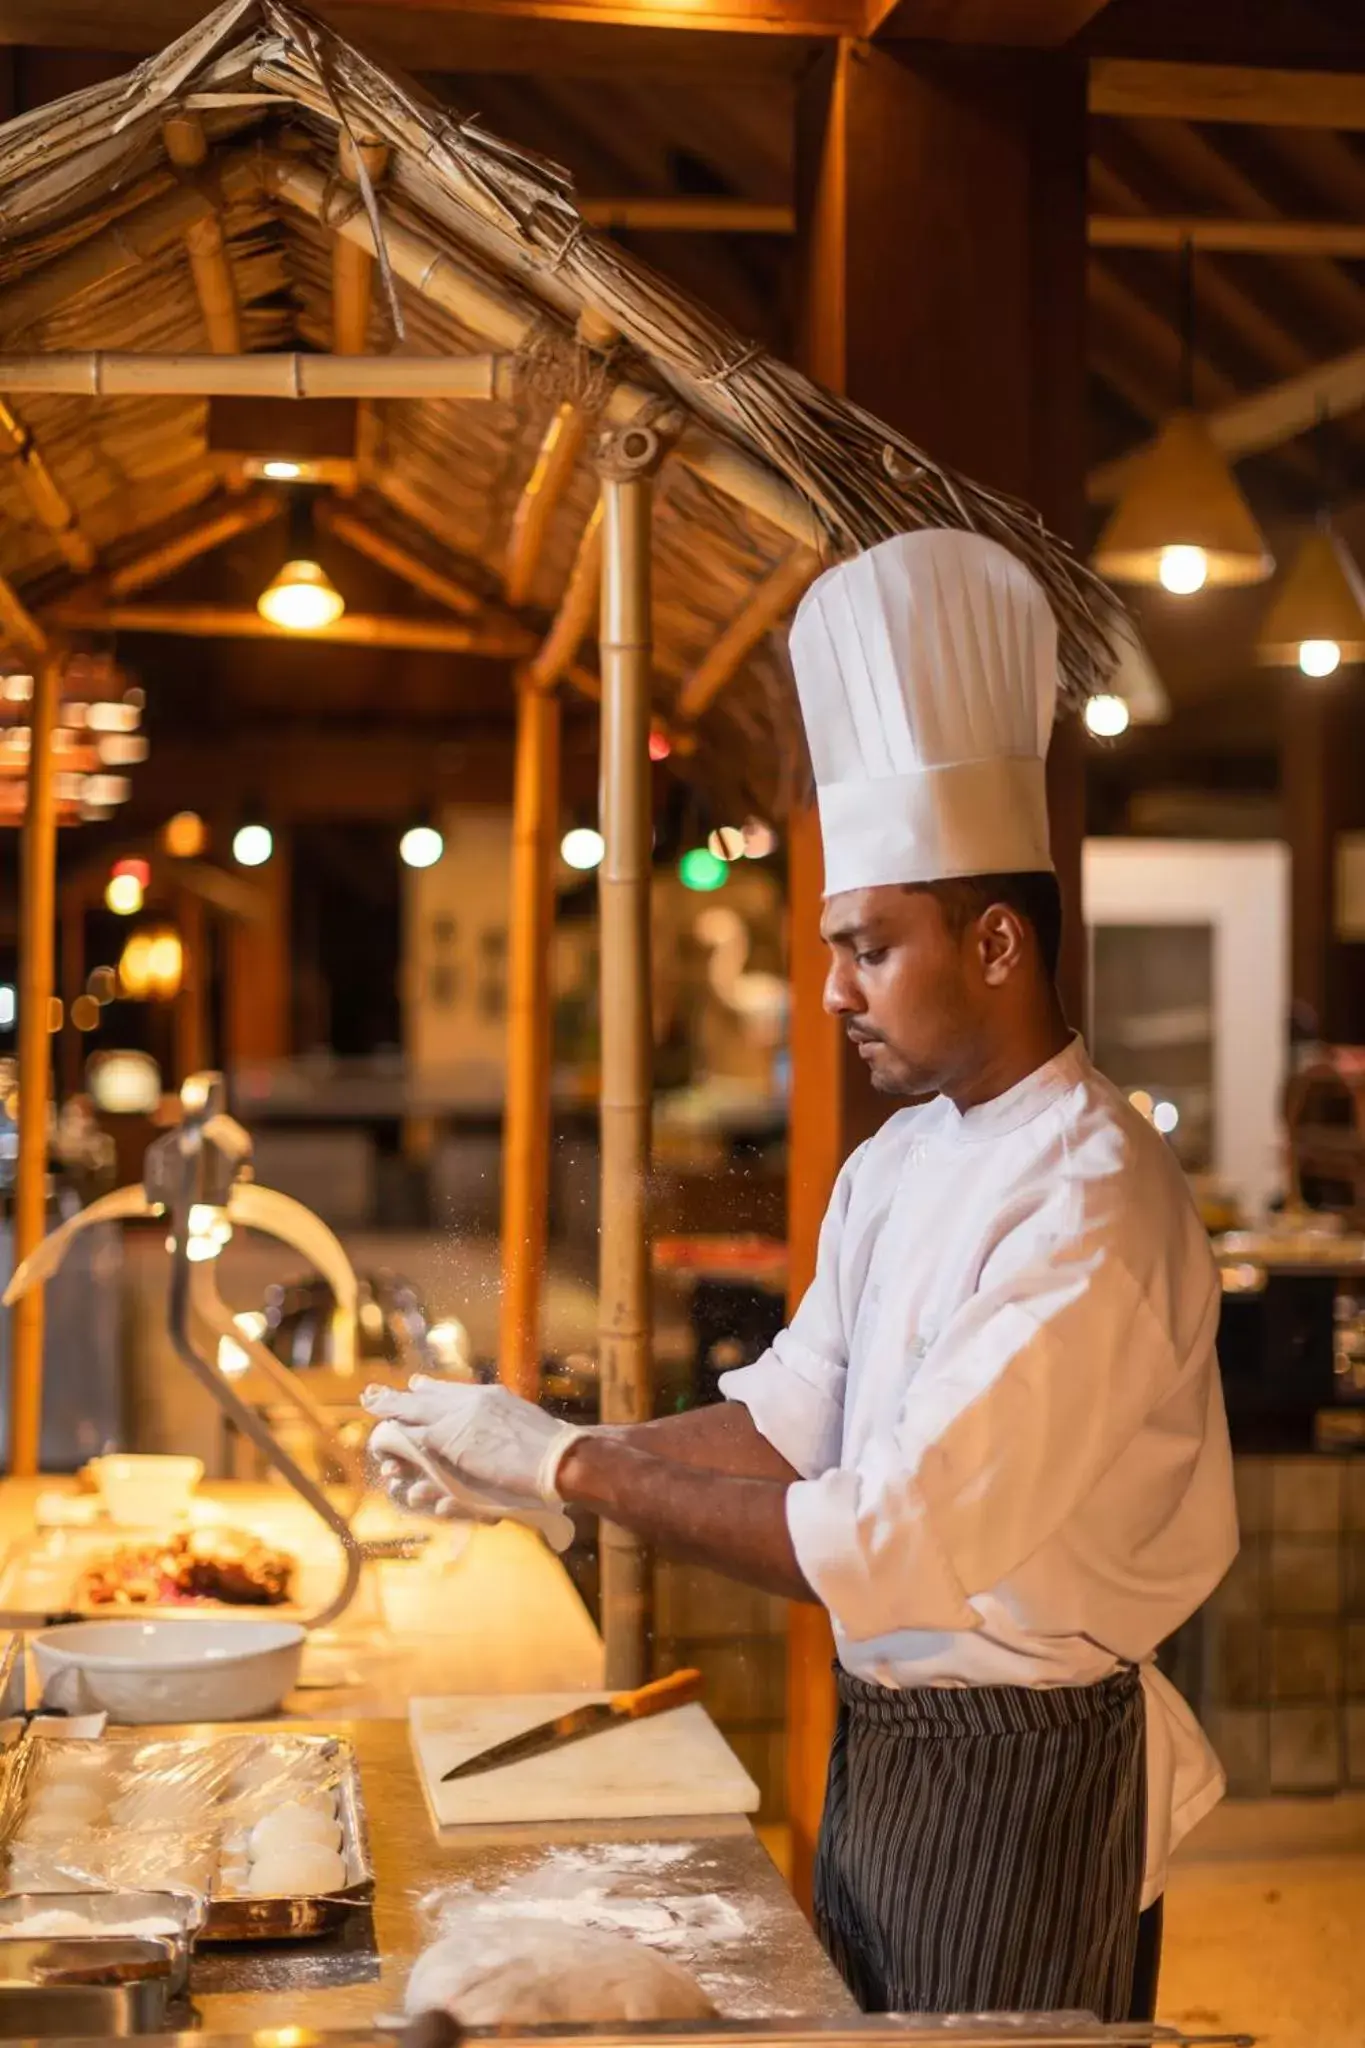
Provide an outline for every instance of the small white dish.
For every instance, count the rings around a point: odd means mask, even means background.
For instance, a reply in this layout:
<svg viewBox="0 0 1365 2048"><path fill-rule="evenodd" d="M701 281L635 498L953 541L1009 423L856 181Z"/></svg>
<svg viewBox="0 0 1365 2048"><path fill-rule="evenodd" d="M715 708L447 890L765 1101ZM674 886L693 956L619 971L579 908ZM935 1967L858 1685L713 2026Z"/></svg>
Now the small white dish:
<svg viewBox="0 0 1365 2048"><path fill-rule="evenodd" d="M89 1467L111 1520L120 1527L162 1530L187 1516L191 1498L205 1471L201 1460L192 1456L115 1454L92 1459Z"/></svg>
<svg viewBox="0 0 1365 2048"><path fill-rule="evenodd" d="M154 1621L120 1620L80 1623L42 1631L31 1640L44 1705L78 1713L100 1710L124 1724L227 1721L259 1718L273 1711L296 1684L306 1633L300 1625L281 1621L223 1620L205 1617Z"/></svg>

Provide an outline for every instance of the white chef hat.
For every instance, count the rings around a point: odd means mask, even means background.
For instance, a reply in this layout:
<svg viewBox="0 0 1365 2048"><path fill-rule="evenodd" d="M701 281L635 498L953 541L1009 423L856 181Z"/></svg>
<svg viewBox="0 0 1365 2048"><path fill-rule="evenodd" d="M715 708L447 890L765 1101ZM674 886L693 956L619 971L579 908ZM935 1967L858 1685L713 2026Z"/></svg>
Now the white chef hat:
<svg viewBox="0 0 1365 2048"><path fill-rule="evenodd" d="M932 529L894 537L823 574L807 592L793 624L789 645L817 786L828 895L867 886L1051 869L1044 767L1058 688L1056 622L1040 585L1012 552L988 538L958 530Z"/></svg>

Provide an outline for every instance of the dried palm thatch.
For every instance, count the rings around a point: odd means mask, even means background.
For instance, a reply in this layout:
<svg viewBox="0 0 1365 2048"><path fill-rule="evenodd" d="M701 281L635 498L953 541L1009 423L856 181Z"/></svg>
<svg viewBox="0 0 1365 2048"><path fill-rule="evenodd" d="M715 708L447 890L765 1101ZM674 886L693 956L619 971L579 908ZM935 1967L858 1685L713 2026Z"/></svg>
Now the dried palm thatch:
<svg viewBox="0 0 1365 2048"><path fill-rule="evenodd" d="M373 249L380 274L371 313L371 348L424 353L512 352L520 369L516 400L477 405L404 398L370 407L363 477L370 500L411 532L412 523L486 589L496 587L514 513L554 409L567 398L603 417L647 416L665 424L683 459L666 467L659 497L655 579L658 682L664 705L792 544L771 516L723 491L726 448L810 514L803 535L830 561L900 531L936 524L975 530L1001 540L1037 575L1058 617L1063 688L1074 701L1107 681L1120 611L1115 598L1027 508L953 474L879 422L755 347L580 219L567 175L437 104L412 83L386 74L316 19L277 0L228 0L194 29L120 80L96 86L0 128L0 349L196 349L204 334L181 240L184 207L207 202L218 217L232 265L246 348L330 347L332 238L339 232ZM105 563L135 548L137 531L219 487L206 457L202 401L33 399L27 409L35 436ZM697 767L732 781L740 760L746 790L773 807L797 771L792 692L772 647L761 643L703 721ZM70 577L9 476L0 471L0 571L39 603ZM562 593L596 486L587 459L553 514L527 607L548 617ZM167 117L189 110L205 124L210 161L195 178L174 172L161 139ZM335 175L339 140L385 144L389 171L376 191L357 147L358 186ZM686 466L689 441L701 433L722 461Z"/></svg>

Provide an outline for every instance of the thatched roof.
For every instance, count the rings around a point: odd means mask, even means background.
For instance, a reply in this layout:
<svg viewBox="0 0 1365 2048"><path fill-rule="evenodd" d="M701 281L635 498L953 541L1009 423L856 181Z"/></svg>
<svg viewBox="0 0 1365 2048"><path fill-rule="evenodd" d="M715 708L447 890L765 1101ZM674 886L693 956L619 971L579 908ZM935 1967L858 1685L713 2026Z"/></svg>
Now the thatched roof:
<svg viewBox="0 0 1365 2048"><path fill-rule="evenodd" d="M663 470L656 517L656 662L662 711L801 535L827 561L903 529L939 523L990 532L1026 559L1047 587L1061 627L1064 683L1073 699L1105 681L1115 601L1030 512L948 473L887 428L745 341L578 218L568 179L379 69L313 17L272 0L228 0L188 35L120 80L89 89L0 127L0 351L203 351L206 327L181 231L167 225L167 197L188 184L213 202L230 261L244 352L332 347L332 250L338 229L379 252L368 349L454 357L498 350L518 365L514 389L490 403L388 398L367 406L361 505L371 524L482 590L506 618L500 587L513 517L553 416L566 399L619 421L638 409L682 442ZM137 553L147 534L223 493L208 453L202 398L30 396L13 402L100 573ZM796 762L791 691L770 637L764 636L701 722L698 768L770 807L780 805ZM13 463L0 465L0 573L36 612L82 586L69 538L35 516L34 493ZM521 614L539 629L560 604L595 494L591 435L570 485L557 503ZM194 173L171 164L163 133L168 116L189 112L204 126L210 156ZM337 177L340 143L388 146L382 183ZM764 488L725 489L727 452ZM771 504L797 509L783 524Z"/></svg>

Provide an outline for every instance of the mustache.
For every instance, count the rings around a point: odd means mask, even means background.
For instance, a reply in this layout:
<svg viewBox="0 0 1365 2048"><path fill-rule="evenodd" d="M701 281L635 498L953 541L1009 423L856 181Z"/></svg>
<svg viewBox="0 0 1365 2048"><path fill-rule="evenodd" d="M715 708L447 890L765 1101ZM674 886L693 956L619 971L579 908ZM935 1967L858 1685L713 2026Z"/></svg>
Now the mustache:
<svg viewBox="0 0 1365 2048"><path fill-rule="evenodd" d="M882 1034L875 1031L863 1030L850 1026L845 1028L847 1037L853 1044L878 1044L886 1042Z"/></svg>

